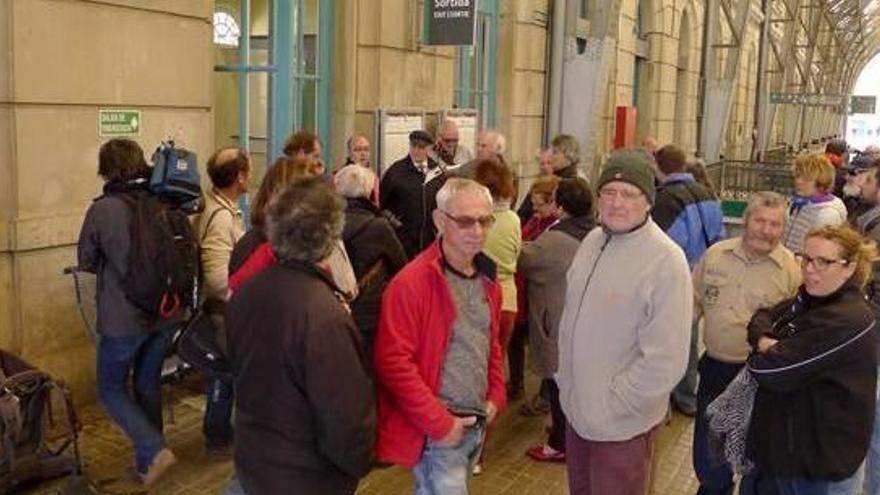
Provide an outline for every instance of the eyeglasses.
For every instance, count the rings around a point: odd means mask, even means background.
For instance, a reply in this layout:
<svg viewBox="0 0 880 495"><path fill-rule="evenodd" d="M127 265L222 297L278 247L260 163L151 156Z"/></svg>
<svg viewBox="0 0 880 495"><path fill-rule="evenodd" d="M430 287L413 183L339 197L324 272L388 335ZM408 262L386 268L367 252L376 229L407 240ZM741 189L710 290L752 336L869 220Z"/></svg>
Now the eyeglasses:
<svg viewBox="0 0 880 495"><path fill-rule="evenodd" d="M599 195L601 199L609 200L618 197L618 196L625 200L630 201L634 200L640 197L644 194L642 191L627 191L612 189L604 188L599 190Z"/></svg>
<svg viewBox="0 0 880 495"><path fill-rule="evenodd" d="M452 215L445 211L440 210L444 213L444 215L451 220L461 229L469 229L478 224L484 229L490 228L495 222L495 217L491 215L477 218L464 216L458 217Z"/></svg>
<svg viewBox="0 0 880 495"><path fill-rule="evenodd" d="M847 266L850 262L850 260L840 259L828 259L820 256L814 257L804 254L800 254L798 257L802 268L805 268L812 263L814 269L818 271L825 271L831 266L837 264L844 266Z"/></svg>

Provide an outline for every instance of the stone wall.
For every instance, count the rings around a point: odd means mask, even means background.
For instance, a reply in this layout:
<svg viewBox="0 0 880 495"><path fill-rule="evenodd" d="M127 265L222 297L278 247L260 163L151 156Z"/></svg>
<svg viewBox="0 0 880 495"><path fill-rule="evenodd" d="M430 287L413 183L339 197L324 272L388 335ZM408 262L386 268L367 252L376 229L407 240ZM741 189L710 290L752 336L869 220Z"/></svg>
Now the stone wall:
<svg viewBox="0 0 880 495"><path fill-rule="evenodd" d="M205 158L213 146L213 120L211 112L211 0L109 0L98 2L67 0L7 0L0 3L0 169L0 271L0 344L71 384L78 400L91 400L94 393L94 354L76 309L72 280L62 275L62 268L75 262L75 244L85 210L93 198L100 194L101 183L97 176L97 150L105 139L98 135L99 108L136 108L142 111L142 132L135 138L148 153L164 138L174 137Z"/></svg>

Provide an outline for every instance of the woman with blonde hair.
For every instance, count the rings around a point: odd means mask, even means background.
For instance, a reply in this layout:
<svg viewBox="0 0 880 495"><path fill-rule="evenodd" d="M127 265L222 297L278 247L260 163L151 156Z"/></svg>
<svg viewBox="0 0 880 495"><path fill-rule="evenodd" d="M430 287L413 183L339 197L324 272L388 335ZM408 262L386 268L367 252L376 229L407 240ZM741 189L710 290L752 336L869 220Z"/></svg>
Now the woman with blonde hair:
<svg viewBox="0 0 880 495"><path fill-rule="evenodd" d="M877 333L873 314L863 295L877 254L875 245L847 225L821 227L806 234L800 258L804 281L796 297L782 302L770 309L757 311L749 325L749 341L754 349L746 364L758 384L746 442L746 457L754 463L760 478L772 480L781 495L854 493L858 479L857 472L868 451L875 411L877 371Z"/></svg>
<svg viewBox="0 0 880 495"><path fill-rule="evenodd" d="M799 155L795 160L792 170L794 179L795 191L790 210L790 218L783 239L783 244L797 255L802 251L805 235L815 228L825 225L840 225L846 223L847 211L843 202L831 193L835 178L835 169L822 153Z"/></svg>

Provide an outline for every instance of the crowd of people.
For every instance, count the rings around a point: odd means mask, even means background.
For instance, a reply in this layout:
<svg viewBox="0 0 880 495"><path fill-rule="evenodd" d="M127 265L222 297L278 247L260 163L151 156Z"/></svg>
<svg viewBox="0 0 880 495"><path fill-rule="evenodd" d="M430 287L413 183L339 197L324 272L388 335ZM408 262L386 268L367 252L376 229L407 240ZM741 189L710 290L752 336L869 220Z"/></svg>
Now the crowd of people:
<svg viewBox="0 0 880 495"><path fill-rule="evenodd" d="M878 349L875 321L880 295L875 242L880 241L880 150L869 149L850 158L845 144L830 142L826 153L800 154L792 165L794 197L763 190L749 197L740 235L728 238L719 195L700 164L674 144L617 150L607 157L594 184L584 178L577 139L559 134L540 155L540 174L520 201L516 174L505 161L505 137L493 129L480 132L475 151L461 144L454 120L439 124L436 137L424 129L409 134L409 153L376 176L367 136L353 135L347 142L347 161L335 171L324 166L319 139L305 130L291 136L257 188L246 223L238 201L248 190L253 165L247 151L224 147L208 158L203 210L191 219L200 254L198 308L209 315L234 378L208 374L204 434L206 455L234 458L236 474L227 493L269 494L282 493L351 494L369 470L392 463L412 470L418 495L466 494L471 477L493 464L483 450L496 418L515 400L522 415L550 415L546 441L523 452L535 462L565 463L572 495L647 494L657 432L672 408L695 418L692 461L702 494L732 494L737 481L743 495L880 494L880 427L876 428ZM88 210L79 241L79 265L98 274L97 386L101 403L134 444L136 470L143 484L154 484L177 460L163 438L159 372L180 317L148 322L125 296L125 260L132 248L128 234L133 215L122 195L143 189L150 170L137 143L115 138L100 147L98 169L106 192ZM540 379L540 390L525 393L526 362Z"/></svg>

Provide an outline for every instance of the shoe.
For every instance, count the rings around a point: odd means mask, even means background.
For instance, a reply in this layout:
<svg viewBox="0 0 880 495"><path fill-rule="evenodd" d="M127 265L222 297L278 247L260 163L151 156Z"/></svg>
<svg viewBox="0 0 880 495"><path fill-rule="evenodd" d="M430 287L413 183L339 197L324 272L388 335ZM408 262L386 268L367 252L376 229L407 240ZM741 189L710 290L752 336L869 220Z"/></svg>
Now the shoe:
<svg viewBox="0 0 880 495"><path fill-rule="evenodd" d="M162 448L154 457L146 473L141 475L141 482L145 485L149 486L155 483L171 466L177 462L177 459L171 450L167 448Z"/></svg>
<svg viewBox="0 0 880 495"><path fill-rule="evenodd" d="M478 463L474 465L472 469L472 473L474 476L478 476L482 474L483 472L483 468L481 463Z"/></svg>
<svg viewBox="0 0 880 495"><path fill-rule="evenodd" d="M546 445L539 445L528 449L525 454L532 459L539 462L562 463L566 461L564 452L558 451Z"/></svg>
<svg viewBox="0 0 880 495"><path fill-rule="evenodd" d="M521 406L519 410L519 413L524 416L529 417L541 416L550 412L550 405L544 398L539 395L535 395L526 403Z"/></svg>

